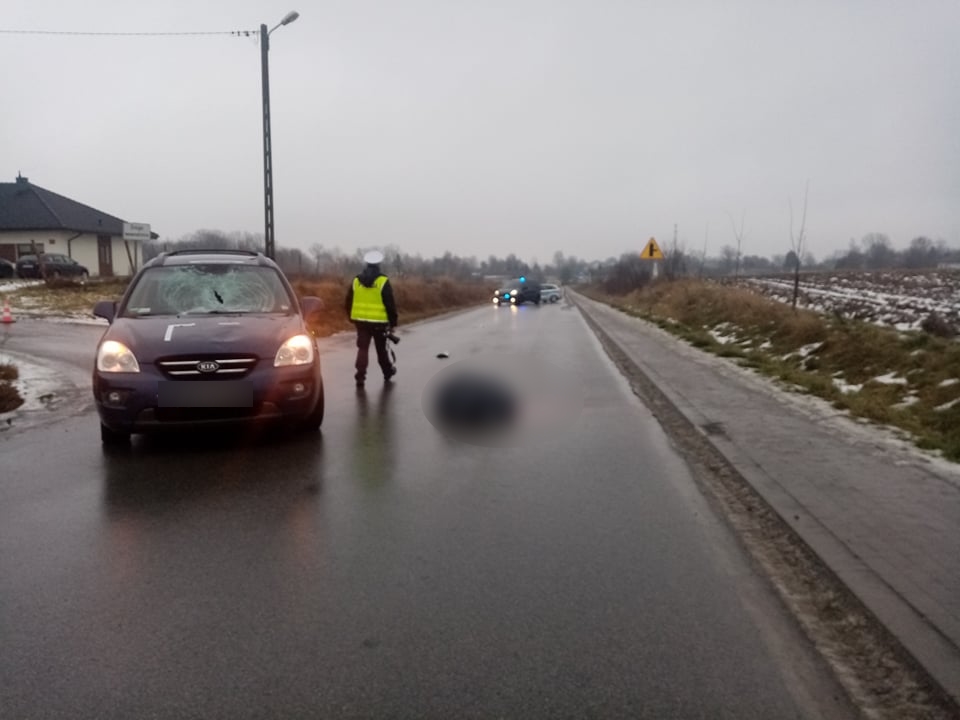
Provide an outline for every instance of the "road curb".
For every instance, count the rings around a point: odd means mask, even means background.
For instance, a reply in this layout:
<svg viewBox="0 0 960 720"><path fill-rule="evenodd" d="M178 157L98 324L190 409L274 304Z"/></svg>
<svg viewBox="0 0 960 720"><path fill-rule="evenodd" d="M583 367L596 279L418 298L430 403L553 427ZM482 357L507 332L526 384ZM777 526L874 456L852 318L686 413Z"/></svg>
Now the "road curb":
<svg viewBox="0 0 960 720"><path fill-rule="evenodd" d="M960 700L960 657L955 646L932 626L926 619L792 498L758 465L721 434L712 434L702 429L711 422L680 393L655 379L655 371L636 360L603 328L602 323L581 298L571 293L571 299L614 363L628 379L633 390L645 403L684 455L689 455L692 443L707 454L709 470L731 475L777 518L785 531L814 558L825 576L831 579L849 603L868 619L900 660L920 673L956 711ZM687 431L678 438L677 423L681 423ZM802 516L803 523L790 521Z"/></svg>

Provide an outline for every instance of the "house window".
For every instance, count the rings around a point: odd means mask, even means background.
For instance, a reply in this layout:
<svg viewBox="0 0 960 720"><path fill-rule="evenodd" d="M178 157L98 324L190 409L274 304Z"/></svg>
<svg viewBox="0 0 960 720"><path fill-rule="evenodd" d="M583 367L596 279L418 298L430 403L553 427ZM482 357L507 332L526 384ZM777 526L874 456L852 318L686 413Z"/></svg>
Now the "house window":
<svg viewBox="0 0 960 720"><path fill-rule="evenodd" d="M17 245L17 251L18 257L25 255L30 255L36 252L43 253L44 251L44 246L41 242L35 245L31 243L22 243Z"/></svg>

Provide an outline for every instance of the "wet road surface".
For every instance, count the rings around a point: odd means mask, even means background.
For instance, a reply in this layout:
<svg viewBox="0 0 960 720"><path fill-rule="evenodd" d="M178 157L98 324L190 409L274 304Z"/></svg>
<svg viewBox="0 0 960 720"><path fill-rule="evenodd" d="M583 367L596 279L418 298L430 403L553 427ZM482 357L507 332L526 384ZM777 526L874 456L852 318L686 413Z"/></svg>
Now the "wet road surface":
<svg viewBox="0 0 960 720"><path fill-rule="evenodd" d="M95 415L82 407L43 428L0 435L0 716L14 718L261 718L265 717L752 718L846 717L839 692L702 496L647 409L636 399L573 308L553 306L500 310L485 308L410 328L397 349L401 374L390 391L376 377L359 396L352 385L353 350L349 336L324 341L327 415L322 434L280 439L178 437L136 442L128 453L104 454ZM584 397L577 416L550 440L534 448L481 448L448 441L422 416L421 391L443 364L479 352L537 354L567 370ZM10 340L8 350L54 357L85 374L100 329L47 324Z"/></svg>

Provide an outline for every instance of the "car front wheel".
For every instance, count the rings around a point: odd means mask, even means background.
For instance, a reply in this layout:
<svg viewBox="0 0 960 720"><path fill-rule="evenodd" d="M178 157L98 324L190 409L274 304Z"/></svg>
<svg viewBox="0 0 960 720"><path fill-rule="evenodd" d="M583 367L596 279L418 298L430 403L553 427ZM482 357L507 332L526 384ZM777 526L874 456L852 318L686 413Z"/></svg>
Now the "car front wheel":
<svg viewBox="0 0 960 720"><path fill-rule="evenodd" d="M307 431L317 431L321 427L324 416L324 409L325 409L323 385L321 383L316 405L312 411L303 422L303 429Z"/></svg>

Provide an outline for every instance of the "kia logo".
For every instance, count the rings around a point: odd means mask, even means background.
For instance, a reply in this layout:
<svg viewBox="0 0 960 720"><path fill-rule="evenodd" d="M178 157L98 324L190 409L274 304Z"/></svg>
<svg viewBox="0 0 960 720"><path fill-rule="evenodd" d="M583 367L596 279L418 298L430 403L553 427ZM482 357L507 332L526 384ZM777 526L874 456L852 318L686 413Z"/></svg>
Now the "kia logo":
<svg viewBox="0 0 960 720"><path fill-rule="evenodd" d="M197 363L197 368L199 372L206 373L211 373L216 372L220 369L220 365L215 361L201 361Z"/></svg>

